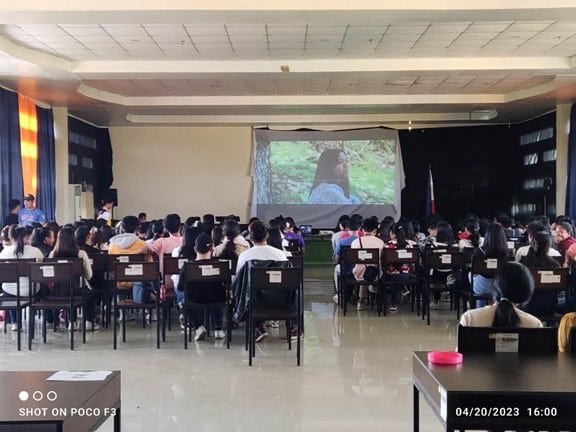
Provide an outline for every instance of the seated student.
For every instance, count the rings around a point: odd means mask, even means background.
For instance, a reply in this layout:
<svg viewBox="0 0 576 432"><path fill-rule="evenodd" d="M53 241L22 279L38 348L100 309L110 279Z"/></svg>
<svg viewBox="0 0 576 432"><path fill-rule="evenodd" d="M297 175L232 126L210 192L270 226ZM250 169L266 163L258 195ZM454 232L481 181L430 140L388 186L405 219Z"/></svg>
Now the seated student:
<svg viewBox="0 0 576 432"><path fill-rule="evenodd" d="M289 241L293 240L297 241L298 245L299 252L303 253L305 245L303 236L299 233L299 229L296 226L294 219L290 217L288 217L283 220L281 228L285 242L284 241L284 245L287 246Z"/></svg>
<svg viewBox="0 0 576 432"><path fill-rule="evenodd" d="M222 289L222 283L214 281L190 284L186 286L185 279L181 272L181 274L178 281L177 292L181 293L182 298L184 298L184 291L188 290L188 300L197 303L224 303L226 300L226 294ZM199 264L207 264L214 261L212 257L213 244L211 238L208 234L202 233L196 237L194 244L194 248L196 256L195 262ZM207 331L204 325L204 320L205 314L200 310L190 311L187 318L188 324L195 332L194 340L199 341L205 339ZM211 320L214 326L214 339L225 339L225 333L222 329L223 325L223 317L222 308L210 309ZM183 266L182 272L186 269Z"/></svg>
<svg viewBox="0 0 576 432"><path fill-rule="evenodd" d="M49 256L51 258L79 258L82 260L84 277L87 283L87 289L91 290L92 288L89 283L93 276L92 267L89 259L87 253L79 248L76 242L74 228L65 226L59 231L55 245ZM95 298L88 295L86 305L86 328L92 330L96 330L100 327L94 322L95 312ZM74 330L79 329L76 320L76 314L73 310L69 325L69 330ZM74 295L80 295L78 292Z"/></svg>
<svg viewBox="0 0 576 432"><path fill-rule="evenodd" d="M499 269L496 276L497 296L498 301L491 305L476 309L469 310L462 315L460 324L464 326L487 327L543 327L542 322L537 318L521 310L518 306L525 303L530 300L534 290L534 282L531 274L527 267L522 264L514 262L505 262Z"/></svg>
<svg viewBox="0 0 576 432"><path fill-rule="evenodd" d="M217 226L214 226L211 232L211 236L213 244L215 248L222 244L224 236L222 227L219 225L215 225Z"/></svg>
<svg viewBox="0 0 576 432"><path fill-rule="evenodd" d="M125 255L148 254L149 250L147 244L136 235L139 223L137 216L127 216L122 219L122 225L124 232L115 236L110 239L110 245L108 251L109 255ZM149 282L135 282L132 286L132 296L135 303L142 304L157 300L153 292L153 288ZM130 283L124 283L121 285L125 288L130 288Z"/></svg>
<svg viewBox="0 0 576 432"><path fill-rule="evenodd" d="M38 248L28 245L28 240L26 228L15 225L11 225L9 231L10 244L5 246L0 253L0 259L12 259L16 258L27 259L34 259L38 262L42 261L44 257L42 253ZM17 297L17 283L2 283L3 297ZM28 298L30 286L28 277L20 277L20 296L23 300ZM11 328L12 331L17 331L16 316L16 311L10 310L8 316L8 323L12 323Z"/></svg>
<svg viewBox="0 0 576 432"><path fill-rule="evenodd" d="M482 246L475 249L473 253L473 258L478 257L488 259L508 260L508 248L505 234L501 225L493 223L487 227L485 239ZM474 275L474 284L473 289L475 295L490 295L495 293L494 279L481 275ZM486 300L476 300L476 307L481 307L486 304Z"/></svg>
<svg viewBox="0 0 576 432"><path fill-rule="evenodd" d="M4 226L17 225L19 222L19 212L21 208L21 201L17 199L10 199L9 204L9 214L5 217L3 222Z"/></svg>
<svg viewBox="0 0 576 432"><path fill-rule="evenodd" d="M195 243L196 239L202 232L201 228L196 227L186 226L183 233L182 242L181 246L177 247L172 251L171 256L178 258L184 258L194 260L196 259ZM176 303L179 304L183 301L184 297L183 291L175 290L176 298ZM171 275L171 277L174 286L177 287L179 283L179 274ZM181 316L181 321L184 319Z"/></svg>
<svg viewBox="0 0 576 432"><path fill-rule="evenodd" d="M338 221L337 225L331 238L331 240L333 251L335 251L337 245L341 238L344 233L348 231L349 227L350 216L346 215L341 215Z"/></svg>
<svg viewBox="0 0 576 432"><path fill-rule="evenodd" d="M182 245L182 238L180 234L181 220L179 214L168 214L163 221L164 230L169 233L168 237L163 237L156 239L153 243L148 245L151 251L157 255L159 262L159 268L161 275L163 272L164 254L171 254L174 249ZM170 278L166 276L163 281L167 290L173 291L174 287Z"/></svg>
<svg viewBox="0 0 576 432"><path fill-rule="evenodd" d="M392 249L412 249L415 245L409 242L404 227L399 222L392 227L390 234L390 240L385 247ZM390 264L384 270L384 280L404 281L408 280L413 269L409 264ZM391 285L391 299L390 312L397 312L399 300L397 285Z"/></svg>
<svg viewBox="0 0 576 432"><path fill-rule="evenodd" d="M361 222L360 218L351 217L349 222L346 238L341 238L341 239L336 246L334 253L334 262L336 265L334 269L334 286L337 291L338 285L338 279L340 276L345 278L348 277L352 277L352 273L353 265L346 264L342 269L339 263L343 247L350 247L353 242L359 237L359 230L361 226ZM334 294L334 300L337 304L338 301L338 295Z"/></svg>
<svg viewBox="0 0 576 432"><path fill-rule="evenodd" d="M282 231L278 228L269 228L268 231L268 237L267 244L271 246L284 252L287 257L291 257L292 253L284 248L283 244L283 240Z"/></svg>
<svg viewBox="0 0 576 432"><path fill-rule="evenodd" d="M365 233L363 237L359 237L351 243L351 248L356 249L379 249L380 254L385 245L381 239L377 237L378 225L378 220L374 218L366 218L363 223L362 228ZM367 307L368 293L368 286L362 284L359 288L357 310L363 310ZM361 264L356 264L353 269L352 272L356 280L363 280L368 267L371 267ZM376 280L381 276L377 275Z"/></svg>
<svg viewBox="0 0 576 432"><path fill-rule="evenodd" d="M53 231L45 227L35 228L33 232L32 237L31 245L40 249L45 258L49 255L52 250L55 243L55 236Z"/></svg>
<svg viewBox="0 0 576 432"><path fill-rule="evenodd" d="M560 321L558 328L558 348L559 352L567 352L576 353L576 346L571 345L571 332L576 332L576 312L571 312L564 315Z"/></svg>
<svg viewBox="0 0 576 432"><path fill-rule="evenodd" d="M477 219L471 218L465 222L463 235L459 236L458 245L460 251L463 251L465 249L477 248L483 245L484 241L484 238L480 237L479 230L480 232L480 226Z"/></svg>
<svg viewBox="0 0 576 432"><path fill-rule="evenodd" d="M225 259L233 259L238 257L241 253L250 248L250 245L246 239L240 234L240 227L237 221L233 219L227 219L224 224L223 231L224 238L221 244L214 248L213 256Z"/></svg>
<svg viewBox="0 0 576 432"><path fill-rule="evenodd" d="M526 255L520 258L520 262L530 269L552 269L561 267L560 263L550 256L549 250L551 243L551 237L547 232L540 231L531 236L531 243L528 251ZM522 309L527 312L537 316L553 316L558 305L558 296L556 292L550 292L545 291L534 293L532 298Z"/></svg>
<svg viewBox="0 0 576 432"><path fill-rule="evenodd" d="M526 256L531 249L531 245L533 241L534 234L538 232L548 232L542 224L538 222L534 221L527 225L526 229L527 237L529 244L525 246L519 247L516 252L515 257L516 261L521 262L521 259ZM559 257L562 255L556 250L551 247L552 242L552 238L550 238L550 246L548 249L548 255L551 257Z"/></svg>

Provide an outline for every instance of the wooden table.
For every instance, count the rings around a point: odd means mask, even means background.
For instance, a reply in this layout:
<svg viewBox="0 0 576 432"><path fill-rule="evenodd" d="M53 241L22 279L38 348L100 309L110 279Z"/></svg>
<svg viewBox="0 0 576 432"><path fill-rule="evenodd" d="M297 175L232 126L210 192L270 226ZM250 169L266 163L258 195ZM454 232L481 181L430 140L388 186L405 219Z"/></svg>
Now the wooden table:
<svg viewBox="0 0 576 432"><path fill-rule="evenodd" d="M47 381L46 379L55 373L52 371L5 371L0 373L0 432L84 432L96 430L109 416L114 416L114 432L121 432L121 379L119 371L114 371L103 381Z"/></svg>
<svg viewBox="0 0 576 432"><path fill-rule="evenodd" d="M456 366L435 365L427 362L427 352L414 352L413 359L414 393L413 398L414 431L419 432L419 396L421 392L424 398L445 427L446 431L465 430L507 429L550 430L576 430L576 357L566 353L547 355L537 355L517 353L465 354L463 364Z"/></svg>

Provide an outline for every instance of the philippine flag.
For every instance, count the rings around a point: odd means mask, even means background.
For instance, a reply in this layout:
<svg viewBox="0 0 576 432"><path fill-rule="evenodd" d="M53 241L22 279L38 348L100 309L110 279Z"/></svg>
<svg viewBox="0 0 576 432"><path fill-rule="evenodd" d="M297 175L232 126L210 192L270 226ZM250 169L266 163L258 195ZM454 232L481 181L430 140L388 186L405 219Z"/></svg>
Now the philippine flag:
<svg viewBox="0 0 576 432"><path fill-rule="evenodd" d="M426 202L426 216L437 213L436 212L435 205L434 190L434 186L432 174L431 169L431 167L429 167L429 171L428 186Z"/></svg>

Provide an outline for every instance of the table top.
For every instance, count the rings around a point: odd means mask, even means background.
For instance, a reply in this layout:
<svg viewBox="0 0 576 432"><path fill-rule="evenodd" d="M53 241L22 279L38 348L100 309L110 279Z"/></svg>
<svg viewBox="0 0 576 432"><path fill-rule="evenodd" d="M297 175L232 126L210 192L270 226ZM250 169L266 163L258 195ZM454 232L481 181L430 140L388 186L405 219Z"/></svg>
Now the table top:
<svg viewBox="0 0 576 432"><path fill-rule="evenodd" d="M71 416L71 408L101 408L106 407L113 408L120 405L120 371L114 371L103 381L46 381L56 371L1 371L0 376L0 422L21 422L35 418L50 422L63 420ZM39 415L23 415L22 409L29 410L35 410ZM48 392L52 392L50 395L51 401L48 397ZM27 398L21 392L26 392ZM101 413L106 416L110 413Z"/></svg>
<svg viewBox="0 0 576 432"><path fill-rule="evenodd" d="M428 352L413 352L413 365L415 378L419 380L421 373L427 373L448 392L488 392L495 393L499 392L512 393L536 392L557 393L576 393L576 357L568 353L561 353L550 355L537 355L513 353L463 354L463 363L455 366L436 365L428 362L427 357Z"/></svg>

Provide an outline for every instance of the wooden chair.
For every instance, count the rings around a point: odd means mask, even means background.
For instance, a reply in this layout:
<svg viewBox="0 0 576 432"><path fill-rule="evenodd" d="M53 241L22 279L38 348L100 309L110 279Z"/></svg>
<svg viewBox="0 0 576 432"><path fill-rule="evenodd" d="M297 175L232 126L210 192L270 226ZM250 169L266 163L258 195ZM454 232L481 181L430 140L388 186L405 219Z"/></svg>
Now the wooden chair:
<svg viewBox="0 0 576 432"><path fill-rule="evenodd" d="M554 353L558 353L558 329L555 327L533 328L507 328L485 327L470 327L459 325L457 330L458 336L458 347L457 351L464 354L469 353L517 352L522 353L539 354Z"/></svg>
<svg viewBox="0 0 576 432"><path fill-rule="evenodd" d="M339 251L338 260L338 264L340 269L340 273L337 278L336 289L339 307L342 309L344 308L344 284L343 269L345 265L344 258L347 249L350 249L350 246L341 246Z"/></svg>
<svg viewBox="0 0 576 432"><path fill-rule="evenodd" d="M357 280L353 277L343 276L341 275L343 299L343 315L345 316L347 312L348 303L353 290L361 286L377 285L380 283L379 279L381 272L380 268L381 264L380 253L380 249L368 248L349 248L343 250L343 264L346 265L348 264L353 266L357 264L362 264L368 266L373 266L378 268L378 278L372 281L364 280Z"/></svg>
<svg viewBox="0 0 576 432"><path fill-rule="evenodd" d="M252 267L251 273L250 300L247 319L248 335L249 366L252 366L252 360L255 355L255 329L256 321L277 320L295 321L299 332L303 327L303 316L302 299L303 295L301 281L301 268L266 268ZM297 337L297 365L300 366L301 360L301 337ZM289 350L292 350L290 329L287 325L287 337Z"/></svg>
<svg viewBox="0 0 576 432"><path fill-rule="evenodd" d="M33 329L35 310L51 310L56 311L54 317L55 323L58 318L57 310L65 310L67 317L71 317L75 309L82 308L82 342L86 343L86 291L82 289L83 264L81 259L59 259L53 262L29 263L29 278L30 284L45 284L53 287L52 289L58 288L58 292L33 301L30 306L30 314L29 349L30 351L34 333ZM46 322L46 314L42 313L42 339L45 344L47 339ZM70 349L74 350L74 333L73 329L70 333Z"/></svg>
<svg viewBox="0 0 576 432"><path fill-rule="evenodd" d="M470 291L464 290L460 292L460 298L462 298L462 304L464 313L467 309L468 303L472 309L476 308L476 300L484 300L490 303L493 301L493 293L483 294L476 294L474 291L475 276L482 276L488 279L494 279L498 270L505 260L494 258L489 258L478 256L472 257L470 272ZM459 318L460 306L459 300L457 303L457 318Z"/></svg>
<svg viewBox="0 0 576 432"><path fill-rule="evenodd" d="M143 328L146 324L145 313L146 309L151 312L155 310L158 318L156 321L156 348L160 349L160 303L158 290L160 281L159 265L157 261L151 262L146 261L138 262L124 262L116 261L113 268L114 272L115 290L113 298L113 307L114 311L123 311L122 316L122 341L126 342L126 310L137 310L142 311L143 319L142 318ZM155 300L144 303L135 303L133 299L127 298L132 294L125 289L117 287L120 282L148 282L152 283L152 290L155 296ZM118 319L114 319L113 349L117 349L117 333ZM119 300L119 296L124 298Z"/></svg>
<svg viewBox="0 0 576 432"><path fill-rule="evenodd" d="M110 308L111 291L108 288L106 277L107 266L108 260L107 253L97 253L88 255L92 268L93 274L90 284L94 290L94 295L97 296L98 301L102 309L102 326L108 328L109 324L108 317L109 314L107 313Z"/></svg>
<svg viewBox="0 0 576 432"><path fill-rule="evenodd" d="M447 283L447 281L439 281L432 278L434 271L443 271L447 273L462 270L466 264L465 258L465 254L461 252L450 251L442 249L432 249L424 256L424 277L420 280L422 292L422 311L423 309L422 320L426 315L427 323L430 326L430 293L434 291L449 291L452 299L456 296L454 292L455 287Z"/></svg>
<svg viewBox="0 0 576 432"><path fill-rule="evenodd" d="M547 293L557 298L559 293L563 291L566 293L566 303L569 304L568 289L568 282L569 270L568 268L560 267L561 268L547 269L532 269L530 270L534 280L534 291L533 298L541 293ZM553 312L549 314L538 314L540 313L529 311L548 324L557 322L561 319L561 315L558 315Z"/></svg>
<svg viewBox="0 0 576 432"><path fill-rule="evenodd" d="M23 299L20 294L20 277L28 277L29 271L28 264L36 261L32 259L2 259L0 262L0 287L2 283L16 283L16 297L0 297L0 310L8 311L12 310L16 312L17 338L17 350L21 351L21 332L23 328L22 323L23 310L27 308L31 302L32 296L32 287L30 287L28 297ZM4 322L4 334L6 330L8 314L5 315Z"/></svg>
<svg viewBox="0 0 576 432"><path fill-rule="evenodd" d="M188 262L184 263L184 271L186 288L184 292L184 301L182 307L182 311L187 322L188 312L196 310L202 310L208 319L208 309L223 308L226 312L226 335L227 349L230 345L232 326L232 305L230 287L229 264L227 261L214 261L209 263ZM226 300L222 302L208 303L195 301L191 296L191 290L197 295L198 291L203 289L209 291L220 290L221 297ZM184 348L188 350L188 342L191 341L192 333L186 321L184 332ZM204 322L208 323L207 318Z"/></svg>
<svg viewBox="0 0 576 432"><path fill-rule="evenodd" d="M418 284L418 279L412 270L401 279L387 278L386 269L388 265L397 266L407 264L413 269L419 259L419 251L417 248L405 249L393 249L385 248L382 252L382 266L384 273L381 284L378 284L377 301L377 307L378 315L381 315L383 309L385 317L387 313L388 301L387 302L388 290L395 286L405 286L409 288L411 292L411 309L413 312L416 299L416 291Z"/></svg>
<svg viewBox="0 0 576 432"><path fill-rule="evenodd" d="M165 342L165 338L166 324L170 332L171 330L171 311L173 306L176 305L176 292L175 294L176 287L174 287L174 291L166 292L165 297L161 299L162 319L162 341ZM163 271L162 280L165 280L166 276L179 275L185 263L193 261L192 258L173 257L170 255L165 254L163 258Z"/></svg>

